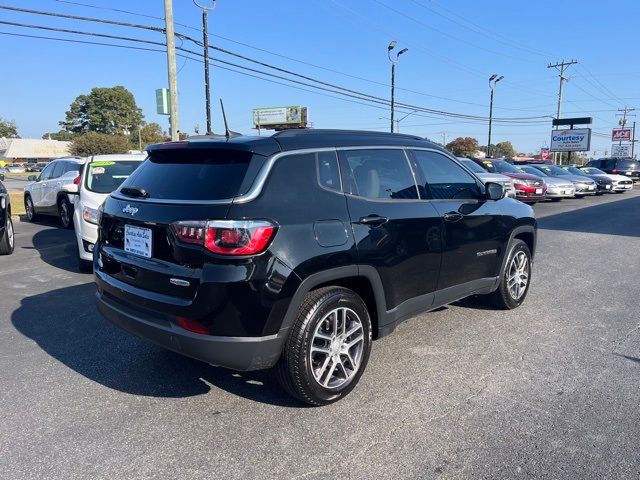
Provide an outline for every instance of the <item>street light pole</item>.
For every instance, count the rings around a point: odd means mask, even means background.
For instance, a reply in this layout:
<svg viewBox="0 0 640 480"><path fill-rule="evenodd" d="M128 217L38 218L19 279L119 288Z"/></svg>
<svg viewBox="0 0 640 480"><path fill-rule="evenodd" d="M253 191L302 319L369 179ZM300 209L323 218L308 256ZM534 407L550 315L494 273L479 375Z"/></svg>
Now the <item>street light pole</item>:
<svg viewBox="0 0 640 480"><path fill-rule="evenodd" d="M203 40L204 56L204 72L205 94L206 124L206 134L211 136L212 132L211 108L210 103L210 88L209 65L208 25L208 10L215 8L215 0L211 0L211 5L207 6L198 2L197 0L193 0L193 3L198 7L202 9Z"/></svg>
<svg viewBox="0 0 640 480"><path fill-rule="evenodd" d="M396 132L400 134L400 122L407 118L409 116L417 112L417 110L415 110L410 112L401 118L396 120L394 118L393 120L387 117L378 117L379 120L390 120L396 124Z"/></svg>
<svg viewBox="0 0 640 480"><path fill-rule="evenodd" d="M487 157L491 159L491 146L492 124L493 104L494 94L494 90L495 86L498 82L504 78L504 76L498 76L497 74L493 74L489 79L490 93L490 102L489 125L488 137L487 152Z"/></svg>
<svg viewBox="0 0 640 480"><path fill-rule="evenodd" d="M391 133L394 133L394 121L395 99L395 66L398 61L399 56L407 52L409 48L405 48L399 51L393 59L391 53L397 44L397 41L392 41L388 46L388 57L391 64L391 108L390 129Z"/></svg>

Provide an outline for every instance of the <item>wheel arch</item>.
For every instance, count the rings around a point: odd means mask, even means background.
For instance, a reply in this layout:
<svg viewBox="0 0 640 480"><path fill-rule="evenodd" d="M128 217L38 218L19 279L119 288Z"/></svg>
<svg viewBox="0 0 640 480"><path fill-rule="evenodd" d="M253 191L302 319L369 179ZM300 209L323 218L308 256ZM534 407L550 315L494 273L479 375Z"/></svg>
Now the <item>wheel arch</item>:
<svg viewBox="0 0 640 480"><path fill-rule="evenodd" d="M310 292L325 287L332 286L348 288L356 293L363 299L371 317L373 338L377 338L380 330L380 326L385 324L387 313L385 308L386 304L381 280L374 268L369 269L356 265L337 267L310 275L304 279L296 291L289 305L281 326L281 330L288 329L292 326L305 295Z"/></svg>

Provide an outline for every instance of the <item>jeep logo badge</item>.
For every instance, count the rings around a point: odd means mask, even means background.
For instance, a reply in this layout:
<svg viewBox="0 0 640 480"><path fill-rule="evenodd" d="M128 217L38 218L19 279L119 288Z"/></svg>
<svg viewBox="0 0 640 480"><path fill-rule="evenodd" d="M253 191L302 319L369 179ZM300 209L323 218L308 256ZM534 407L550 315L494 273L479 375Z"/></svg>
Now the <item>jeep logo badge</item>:
<svg viewBox="0 0 640 480"><path fill-rule="evenodd" d="M131 215L131 216L135 215L138 211L138 208L132 207L128 204L127 205L127 206L122 209L122 213Z"/></svg>

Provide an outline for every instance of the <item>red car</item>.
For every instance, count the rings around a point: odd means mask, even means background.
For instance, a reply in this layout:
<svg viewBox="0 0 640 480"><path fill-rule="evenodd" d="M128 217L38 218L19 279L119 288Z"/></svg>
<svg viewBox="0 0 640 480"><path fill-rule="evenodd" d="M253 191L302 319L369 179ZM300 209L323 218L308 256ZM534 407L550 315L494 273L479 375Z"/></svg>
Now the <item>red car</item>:
<svg viewBox="0 0 640 480"><path fill-rule="evenodd" d="M521 172L513 165L504 160L496 159L475 159L473 160L490 173L498 173L513 178L516 191L516 198L526 203L532 204L537 202L546 200L547 185L541 177L534 175Z"/></svg>

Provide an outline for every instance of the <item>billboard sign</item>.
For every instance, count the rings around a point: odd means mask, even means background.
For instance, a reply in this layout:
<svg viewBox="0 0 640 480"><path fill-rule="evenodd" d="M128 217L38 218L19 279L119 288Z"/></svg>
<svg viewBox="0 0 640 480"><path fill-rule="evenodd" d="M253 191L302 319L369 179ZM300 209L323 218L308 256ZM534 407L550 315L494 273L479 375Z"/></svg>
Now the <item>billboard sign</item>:
<svg viewBox="0 0 640 480"><path fill-rule="evenodd" d="M613 129L612 132L612 142L631 141L632 134L632 130L630 129L621 128L617 129Z"/></svg>
<svg viewBox="0 0 640 480"><path fill-rule="evenodd" d="M288 106L284 107L257 108L253 110L253 122L255 127L266 128L277 126L306 126L306 107L296 106Z"/></svg>
<svg viewBox="0 0 640 480"><path fill-rule="evenodd" d="M631 158L631 144L613 144L611 151L611 156L621 158Z"/></svg>
<svg viewBox="0 0 640 480"><path fill-rule="evenodd" d="M549 158L549 148L547 147L542 147L541 150L541 159L545 160Z"/></svg>
<svg viewBox="0 0 640 480"><path fill-rule="evenodd" d="M550 151L554 152L577 151L586 151L590 150L591 129L587 128L582 129L553 130L551 136Z"/></svg>

